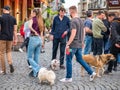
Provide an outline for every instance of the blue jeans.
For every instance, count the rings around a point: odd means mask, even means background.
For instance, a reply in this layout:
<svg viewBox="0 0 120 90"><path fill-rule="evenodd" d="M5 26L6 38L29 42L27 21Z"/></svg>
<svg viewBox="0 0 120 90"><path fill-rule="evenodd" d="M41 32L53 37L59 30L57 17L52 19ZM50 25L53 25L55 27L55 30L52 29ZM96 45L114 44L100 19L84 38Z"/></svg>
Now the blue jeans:
<svg viewBox="0 0 120 90"><path fill-rule="evenodd" d="M85 38L85 45L84 52L85 56L86 54L90 54L91 50L92 40L92 36L86 35Z"/></svg>
<svg viewBox="0 0 120 90"><path fill-rule="evenodd" d="M117 62L120 63L120 52L117 57Z"/></svg>
<svg viewBox="0 0 120 90"><path fill-rule="evenodd" d="M32 67L33 72L33 76L36 77L37 73L38 73L40 68L39 64L39 60L40 52L42 41L40 37L38 36L31 36L29 40L28 49L28 58L29 62Z"/></svg>
<svg viewBox="0 0 120 90"><path fill-rule="evenodd" d="M93 72L89 65L82 59L82 49L80 48L70 48L72 49L72 53L71 51L69 55L66 55L66 67L67 71L66 78L72 78L72 59L75 53L75 55L78 63L79 63L83 66L88 73L89 74L91 75Z"/></svg>
<svg viewBox="0 0 120 90"><path fill-rule="evenodd" d="M109 38L104 47L104 54L110 53L111 42Z"/></svg>

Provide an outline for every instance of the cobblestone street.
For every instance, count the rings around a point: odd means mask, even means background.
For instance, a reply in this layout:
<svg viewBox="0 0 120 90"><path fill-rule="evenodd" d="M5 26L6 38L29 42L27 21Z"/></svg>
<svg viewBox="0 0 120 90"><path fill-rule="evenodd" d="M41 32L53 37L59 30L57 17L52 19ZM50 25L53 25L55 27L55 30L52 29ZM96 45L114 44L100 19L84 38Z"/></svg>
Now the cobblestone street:
<svg viewBox="0 0 120 90"><path fill-rule="evenodd" d="M114 72L110 75L104 75L100 78L94 78L96 79L92 82L89 81L89 76L86 72L85 75L85 77L81 77L80 72L80 66L74 59L73 62L73 82L71 83L63 83L58 80L65 77L65 70L61 70L55 71L56 75L57 79L56 77L55 84L52 86L51 86L47 84L40 84L38 78L29 77L28 75L31 70L28 66L27 64L26 57L26 52L22 53L14 51L13 50L12 56L13 54L13 64L15 68L15 71L12 75L9 71L8 63L7 65L6 63L7 69L7 74L5 75L1 75L0 73L0 90L120 90L120 71ZM49 67L51 59L51 53L52 49L51 42L47 42L45 46L45 50L46 52L41 54L40 60L40 64L44 67ZM120 70L120 67L117 69Z"/></svg>

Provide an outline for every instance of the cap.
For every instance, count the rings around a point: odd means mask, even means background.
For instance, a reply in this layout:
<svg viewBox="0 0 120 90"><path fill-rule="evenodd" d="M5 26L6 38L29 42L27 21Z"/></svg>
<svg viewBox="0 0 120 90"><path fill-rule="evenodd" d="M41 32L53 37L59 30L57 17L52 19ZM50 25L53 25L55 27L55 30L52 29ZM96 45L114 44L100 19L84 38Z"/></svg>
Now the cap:
<svg viewBox="0 0 120 90"><path fill-rule="evenodd" d="M10 9L10 7L9 6L5 6L2 8L9 11Z"/></svg>

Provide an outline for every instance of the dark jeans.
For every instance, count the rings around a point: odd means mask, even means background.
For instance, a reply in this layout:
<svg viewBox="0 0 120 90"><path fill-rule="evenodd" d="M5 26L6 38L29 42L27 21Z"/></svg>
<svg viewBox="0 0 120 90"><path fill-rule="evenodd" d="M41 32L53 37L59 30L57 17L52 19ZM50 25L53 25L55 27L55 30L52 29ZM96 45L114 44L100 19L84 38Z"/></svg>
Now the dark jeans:
<svg viewBox="0 0 120 90"><path fill-rule="evenodd" d="M52 60L55 59L56 59L57 52L59 44L60 44L60 59L59 57L60 61L60 65L63 65L64 63L64 58L65 52L66 42L66 38L58 38L60 39L54 38L53 41L52 55Z"/></svg>
<svg viewBox="0 0 120 90"><path fill-rule="evenodd" d="M101 55L102 54L103 44L103 39L101 38L93 38L94 42L94 44L93 55Z"/></svg>
<svg viewBox="0 0 120 90"><path fill-rule="evenodd" d="M20 47L20 48L24 48L22 47L26 46L26 50L27 50L29 39L29 37L27 37L24 41Z"/></svg>

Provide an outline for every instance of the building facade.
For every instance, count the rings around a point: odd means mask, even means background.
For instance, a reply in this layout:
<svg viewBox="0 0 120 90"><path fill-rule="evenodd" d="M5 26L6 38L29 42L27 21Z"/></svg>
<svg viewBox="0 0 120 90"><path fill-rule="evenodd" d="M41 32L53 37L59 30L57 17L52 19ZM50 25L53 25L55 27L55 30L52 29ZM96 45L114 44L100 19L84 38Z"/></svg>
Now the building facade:
<svg viewBox="0 0 120 90"><path fill-rule="evenodd" d="M10 11L13 16L15 16L16 20L17 18L17 23L21 22L19 21L24 21L24 20L27 16L28 18L31 12L31 9L36 8L40 7L38 8L40 8L41 4L43 4L47 5L48 4L46 0L0 0L0 16L2 13L2 8L6 5L10 6L11 10L12 11ZM52 0L48 0L50 1Z"/></svg>
<svg viewBox="0 0 120 90"><path fill-rule="evenodd" d="M85 12L88 10L92 10L94 13L95 15L97 11L100 10L105 10L109 12L113 12L117 14L118 14L119 17L120 9L120 0L80 0L80 3L78 5L79 16L84 18L85 16Z"/></svg>

